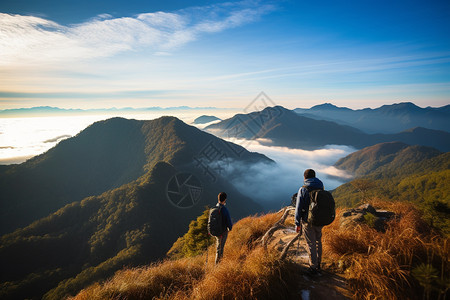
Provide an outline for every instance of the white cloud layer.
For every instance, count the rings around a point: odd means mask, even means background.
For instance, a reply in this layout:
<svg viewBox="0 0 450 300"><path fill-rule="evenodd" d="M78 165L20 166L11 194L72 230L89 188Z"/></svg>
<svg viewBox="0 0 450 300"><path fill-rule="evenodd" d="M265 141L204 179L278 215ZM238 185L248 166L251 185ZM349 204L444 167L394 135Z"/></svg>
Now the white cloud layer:
<svg viewBox="0 0 450 300"><path fill-rule="evenodd" d="M257 2L244 1L236 3L227 3L202 7L195 7L181 10L171 13L163 12L145 13L130 17L114 18L107 14L100 15L87 22L66 26L38 17L0 13L0 65L4 65L21 62L29 63L35 62L86 59L111 56L124 51L135 51L143 48L149 49L155 53L164 53L196 39L202 34L218 32L252 22L275 8L269 5L261 5Z"/></svg>
<svg viewBox="0 0 450 300"><path fill-rule="evenodd" d="M352 176L344 171L335 168L333 165L339 159L357 150L351 147L343 145L329 145L317 150L290 149L285 147L267 146L262 145L255 141L248 143L248 140L240 140L234 139L229 141L231 141L245 146L249 151L258 152L264 154L275 161L277 165L270 165L262 163L253 165L250 168L246 165L244 166L236 162L231 163L225 170L225 174L238 189L241 192L249 196L258 201L267 208L272 209L277 209L290 203L290 198L303 184L303 174L304 170L311 168L316 171L316 176L323 181L325 189L330 190L334 189L343 183L350 180ZM234 177L230 174L245 174L245 176Z"/></svg>

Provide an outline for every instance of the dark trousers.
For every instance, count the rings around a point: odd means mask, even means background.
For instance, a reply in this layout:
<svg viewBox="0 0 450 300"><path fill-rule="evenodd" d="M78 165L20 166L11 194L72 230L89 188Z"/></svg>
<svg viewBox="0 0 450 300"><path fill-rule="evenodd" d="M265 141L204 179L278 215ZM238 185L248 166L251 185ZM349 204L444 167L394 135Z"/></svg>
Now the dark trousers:
<svg viewBox="0 0 450 300"><path fill-rule="evenodd" d="M227 239L228 233L228 231L226 231L221 235L223 236L216 237L216 253L215 264L218 264L222 258L223 256L224 249L225 243Z"/></svg>

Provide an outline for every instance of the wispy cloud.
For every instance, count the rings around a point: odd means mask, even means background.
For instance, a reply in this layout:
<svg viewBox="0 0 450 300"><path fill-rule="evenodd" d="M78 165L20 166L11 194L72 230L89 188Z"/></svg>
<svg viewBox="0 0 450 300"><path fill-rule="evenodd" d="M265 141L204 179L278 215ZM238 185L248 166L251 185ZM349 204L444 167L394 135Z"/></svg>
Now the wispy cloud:
<svg viewBox="0 0 450 300"><path fill-rule="evenodd" d="M245 72L214 77L203 79L210 81L221 81L225 80L242 82L247 81L274 79L291 77L300 78L309 78L313 76L317 76L343 74L346 75L350 74L373 73L383 71L404 70L409 71L413 68L417 67L430 66L438 68L443 64L450 64L450 51L443 53L432 53L425 55L421 54L405 56L391 56L380 58L349 59L343 60L324 60L320 62L313 63L306 61L285 67L277 68L264 69L252 72Z"/></svg>
<svg viewBox="0 0 450 300"><path fill-rule="evenodd" d="M275 8L271 5L263 5L254 1L244 1L235 3L227 3L201 7L194 7L172 12L162 12L144 13L131 17L114 18L110 15L102 14L84 23L65 26L43 18L32 16L15 15L0 13L0 65L6 65L19 62L35 62L86 59L111 56L126 51L134 51L147 48L157 54L165 53L199 38L202 34L219 32L255 21Z"/></svg>

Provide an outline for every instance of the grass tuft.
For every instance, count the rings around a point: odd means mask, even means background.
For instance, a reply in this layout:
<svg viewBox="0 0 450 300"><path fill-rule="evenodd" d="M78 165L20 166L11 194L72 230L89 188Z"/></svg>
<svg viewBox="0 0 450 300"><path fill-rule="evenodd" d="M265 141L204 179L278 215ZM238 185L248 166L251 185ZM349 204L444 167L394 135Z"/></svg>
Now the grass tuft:
<svg viewBox="0 0 450 300"><path fill-rule="evenodd" d="M356 299L398 299L407 298L414 299L419 294L432 293L420 287L431 285L427 282L423 284L418 280L419 276L413 276L412 271L427 262L431 265L429 269L434 266L432 270L439 270L439 275L435 277L448 284L449 264L449 252L448 239L437 234L429 227L413 204L402 202L384 202L378 201L371 204L394 212L396 217L388 222L384 233L375 230L366 224L359 225L352 227L340 227L340 220L342 211L338 211L337 221L330 226L324 228L324 256L329 260L339 262L335 265L344 271ZM435 279L433 293L436 298L445 297L446 292L446 286Z"/></svg>

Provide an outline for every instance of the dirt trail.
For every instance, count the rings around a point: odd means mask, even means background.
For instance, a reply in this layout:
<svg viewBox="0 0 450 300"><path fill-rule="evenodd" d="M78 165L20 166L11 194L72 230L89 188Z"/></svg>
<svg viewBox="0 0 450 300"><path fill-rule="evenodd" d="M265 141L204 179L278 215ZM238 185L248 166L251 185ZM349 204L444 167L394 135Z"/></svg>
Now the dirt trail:
<svg viewBox="0 0 450 300"><path fill-rule="evenodd" d="M317 276L311 277L306 275L309 260L306 241L302 235L301 238L291 246L288 252L288 258L296 262L299 266L299 272L303 272L302 279L299 283L297 295L293 295L293 299L312 300L351 299L352 293L347 286L346 279L342 276L332 272L325 266L321 276ZM294 229L283 229L275 232L269 244L269 247L273 247L277 249L281 252L285 245L296 236Z"/></svg>

